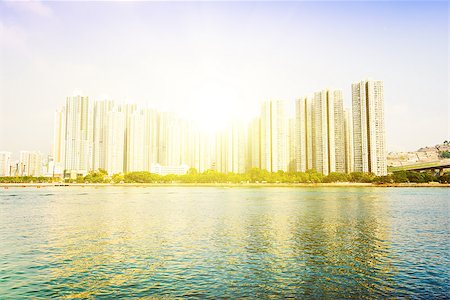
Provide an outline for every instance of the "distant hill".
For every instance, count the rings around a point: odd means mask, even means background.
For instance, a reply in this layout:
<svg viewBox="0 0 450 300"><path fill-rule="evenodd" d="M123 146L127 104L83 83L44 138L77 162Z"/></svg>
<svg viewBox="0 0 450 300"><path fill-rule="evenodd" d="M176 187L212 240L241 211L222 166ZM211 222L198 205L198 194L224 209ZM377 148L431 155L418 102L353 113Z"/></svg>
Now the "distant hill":
<svg viewBox="0 0 450 300"><path fill-rule="evenodd" d="M421 148L416 151L412 152L392 152L388 153L387 160L388 166L393 167L409 165L428 163L450 161L450 141L444 141L444 143L433 146L429 146Z"/></svg>

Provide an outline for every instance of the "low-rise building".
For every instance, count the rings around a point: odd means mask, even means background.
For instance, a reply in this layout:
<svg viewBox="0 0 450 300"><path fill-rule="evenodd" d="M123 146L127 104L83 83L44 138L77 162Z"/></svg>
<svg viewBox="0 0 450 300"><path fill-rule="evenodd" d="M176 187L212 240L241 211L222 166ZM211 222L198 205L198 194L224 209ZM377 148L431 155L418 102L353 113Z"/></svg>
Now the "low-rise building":
<svg viewBox="0 0 450 300"><path fill-rule="evenodd" d="M162 175L174 174L175 175L183 175L187 173L189 169L189 166L185 165L175 166L163 166L159 164L153 164L152 163L150 172L155 174Z"/></svg>

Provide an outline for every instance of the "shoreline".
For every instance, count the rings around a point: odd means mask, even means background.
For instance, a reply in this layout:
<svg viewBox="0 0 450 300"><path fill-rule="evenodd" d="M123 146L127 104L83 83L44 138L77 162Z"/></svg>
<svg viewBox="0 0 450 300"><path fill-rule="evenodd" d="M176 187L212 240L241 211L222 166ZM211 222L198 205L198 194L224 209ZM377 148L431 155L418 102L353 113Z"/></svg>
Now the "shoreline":
<svg viewBox="0 0 450 300"><path fill-rule="evenodd" d="M102 187L231 187L256 187L260 188L271 187L299 187L297 188L306 187L310 188L313 187L341 187L345 188L352 187L400 187L398 188L407 187L450 187L450 184L434 183L391 183L387 184L365 183L355 183L342 182L338 183L124 183L120 184L108 183L0 183L0 189L17 188L29 188L36 187L34 188L55 187L93 187L97 188Z"/></svg>

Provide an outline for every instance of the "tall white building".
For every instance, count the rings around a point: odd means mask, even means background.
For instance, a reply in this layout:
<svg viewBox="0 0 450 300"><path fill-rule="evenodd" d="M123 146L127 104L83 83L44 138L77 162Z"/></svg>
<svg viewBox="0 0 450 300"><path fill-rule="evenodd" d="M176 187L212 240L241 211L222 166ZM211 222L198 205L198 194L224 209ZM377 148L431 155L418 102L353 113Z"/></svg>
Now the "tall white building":
<svg viewBox="0 0 450 300"><path fill-rule="evenodd" d="M192 121L184 121L181 129L182 145L182 164L189 166L189 168L194 168L198 171L200 168L200 133L197 127Z"/></svg>
<svg viewBox="0 0 450 300"><path fill-rule="evenodd" d="M43 174L42 154L40 152L32 151L20 151L19 170L19 175L22 176L42 176Z"/></svg>
<svg viewBox="0 0 450 300"><path fill-rule="evenodd" d="M251 121L248 132L249 154L249 167L252 168L261 168L261 153L260 122L260 118L256 118Z"/></svg>
<svg viewBox="0 0 450 300"><path fill-rule="evenodd" d="M93 125L92 110L87 96L75 95L77 96L67 97L65 109L65 135L64 139L65 145L64 168L67 173L73 174L85 174L92 169L93 132Z"/></svg>
<svg viewBox="0 0 450 300"><path fill-rule="evenodd" d="M285 103L282 101L267 101L262 104L261 117L261 132L260 130L261 138L261 168L269 171L270 172L276 172L280 170L284 171L288 171L288 160L287 137L287 120L285 114Z"/></svg>
<svg viewBox="0 0 450 300"><path fill-rule="evenodd" d="M56 111L54 115L54 132L53 137L52 154L54 163L61 167L64 165L65 159L64 160L65 154L65 146L66 126L65 111L64 107L61 109Z"/></svg>
<svg viewBox="0 0 450 300"><path fill-rule="evenodd" d="M378 176L387 174L386 148L384 118L384 94L382 81L368 80L364 80L360 82L352 84L352 103L353 125L354 161L354 170L358 172L370 172Z"/></svg>
<svg viewBox="0 0 450 300"><path fill-rule="evenodd" d="M145 117L144 134L144 170L150 171L152 165L158 163L158 113L156 110L148 108L144 110Z"/></svg>
<svg viewBox="0 0 450 300"><path fill-rule="evenodd" d="M215 142L214 144L215 139L214 135L210 133L202 131L199 131L199 155L198 153L199 158L199 162L198 171L201 172L215 168L215 151L214 153L215 146Z"/></svg>
<svg viewBox="0 0 450 300"><path fill-rule="evenodd" d="M146 148L145 145L146 140L145 136L146 130L146 119L145 121L146 116L145 111L139 109L131 112L127 115L128 120L127 121L126 134L127 138L126 147L126 172L144 171L146 167L145 164L147 160L147 153L145 153Z"/></svg>
<svg viewBox="0 0 450 300"><path fill-rule="evenodd" d="M125 126L124 147L124 172L128 172L129 167L128 164L128 151L130 150L128 144L129 146L129 139L130 131L128 130L130 126L130 119L131 121L130 115L136 111L137 109L137 105L135 104L122 104L120 110L124 113L125 121Z"/></svg>
<svg viewBox="0 0 450 300"><path fill-rule="evenodd" d="M214 155L215 159L214 163L215 165L215 169L219 172L225 173L232 172L232 131L230 127L226 129L221 131L216 134Z"/></svg>
<svg viewBox="0 0 450 300"><path fill-rule="evenodd" d="M334 140L335 162L335 171L341 173L346 172L346 157L345 138L345 134L344 113L342 91L340 90L333 90L334 112Z"/></svg>
<svg viewBox="0 0 450 300"><path fill-rule="evenodd" d="M107 129L104 136L105 150L105 168L109 175L117 174L124 172L125 144L125 113L121 111L121 107L115 107L106 114L106 121Z"/></svg>
<svg viewBox="0 0 450 300"><path fill-rule="evenodd" d="M181 163L197 170L199 170L200 156L200 151L199 146L200 148L199 132L197 127L192 121L180 120L181 151Z"/></svg>
<svg viewBox="0 0 450 300"><path fill-rule="evenodd" d="M326 175L332 172L345 172L345 152L344 119L342 91L338 90L323 90L315 93L311 108L312 126L311 130L312 140L312 168Z"/></svg>
<svg viewBox="0 0 450 300"><path fill-rule="evenodd" d="M106 136L108 133L107 114L112 110L114 106L114 102L110 100L101 100L94 103L93 130L93 170L106 169Z"/></svg>
<svg viewBox="0 0 450 300"><path fill-rule="evenodd" d="M313 169L314 167L314 159L315 161L314 150L315 148L313 144L314 144L313 126L314 126L313 119L314 114L313 113L313 96L306 98L306 107L305 111L306 115L306 164L306 170Z"/></svg>
<svg viewBox="0 0 450 300"><path fill-rule="evenodd" d="M249 168L248 153L248 129L247 131L248 125L241 122L234 122L232 125L231 140L232 158L231 156L232 163L232 167L231 172L238 173L244 173Z"/></svg>
<svg viewBox="0 0 450 300"><path fill-rule="evenodd" d="M11 152L4 151L0 151L0 177L8 176L12 175L10 174L11 162Z"/></svg>
<svg viewBox="0 0 450 300"><path fill-rule="evenodd" d="M287 145L288 153L287 157L288 163L288 168L287 168L289 172L296 172L298 167L296 159L297 142L298 142L296 134L296 122L295 118L290 118L289 120L288 118L287 137Z"/></svg>
<svg viewBox="0 0 450 300"><path fill-rule="evenodd" d="M330 170L330 159L335 160L334 153L332 158L329 156L330 146L334 148L334 144L330 145L329 142L329 118L328 93L327 89L314 94L312 111L313 127L313 168L317 171L326 175L335 170ZM334 123L334 116L331 122ZM334 136L334 127L332 131ZM334 137L332 140L334 143Z"/></svg>
<svg viewBox="0 0 450 300"><path fill-rule="evenodd" d="M181 141L182 141L181 136L180 124L179 119L176 114L167 112L162 112L159 114L158 147L158 163L164 166L177 166L181 165L181 148L182 150Z"/></svg>
<svg viewBox="0 0 450 300"><path fill-rule="evenodd" d="M308 168L308 158L307 139L308 135L307 131L308 127L308 119L310 118L307 114L307 97L303 97L295 100L295 114L294 121L295 119L294 130L294 139L295 167L295 171L300 172L305 172Z"/></svg>
<svg viewBox="0 0 450 300"><path fill-rule="evenodd" d="M215 169L220 172L227 173L231 172L236 173L244 173L248 167L248 138L247 134L248 127L241 123L237 122L233 122L233 124L217 133L215 141L214 160Z"/></svg>
<svg viewBox="0 0 450 300"><path fill-rule="evenodd" d="M345 145L345 157L346 155L345 164L345 172L349 173L353 172L354 169L353 164L354 166L353 149L353 126L351 117L351 113L349 110L345 110L344 113L344 123Z"/></svg>
<svg viewBox="0 0 450 300"><path fill-rule="evenodd" d="M274 172L281 170L304 172L310 168L322 173L360 171L386 175L386 162L383 107L383 86L381 81L363 81L352 86L353 117L343 109L342 91L336 90L324 90L317 92L311 97L302 97L296 100L293 118L288 119L285 103L281 101L267 101L262 104L260 116L248 124L235 123L216 134L210 134L197 128L194 123L183 120L175 114L141 107L135 104L116 105L112 100L97 101L93 106L86 97L78 95L67 97L65 106L55 114L55 128L52 149L55 165L59 162L69 175L86 174L89 170L105 169L111 174L136 171L151 171L157 164L166 170L184 165L202 172L209 169L227 172L242 173L251 168L259 168Z"/></svg>

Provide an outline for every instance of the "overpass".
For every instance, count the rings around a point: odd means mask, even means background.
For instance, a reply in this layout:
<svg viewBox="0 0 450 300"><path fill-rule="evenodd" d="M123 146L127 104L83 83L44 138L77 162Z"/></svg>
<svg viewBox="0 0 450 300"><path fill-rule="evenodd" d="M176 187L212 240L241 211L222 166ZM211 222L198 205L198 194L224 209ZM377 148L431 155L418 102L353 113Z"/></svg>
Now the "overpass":
<svg viewBox="0 0 450 300"><path fill-rule="evenodd" d="M446 161L447 162L441 162L426 164L420 164L405 166L394 168L393 167L392 172L405 171L418 171L416 172L430 171L435 173L439 173L440 177L441 176L443 175L445 170L450 170L450 162Z"/></svg>

